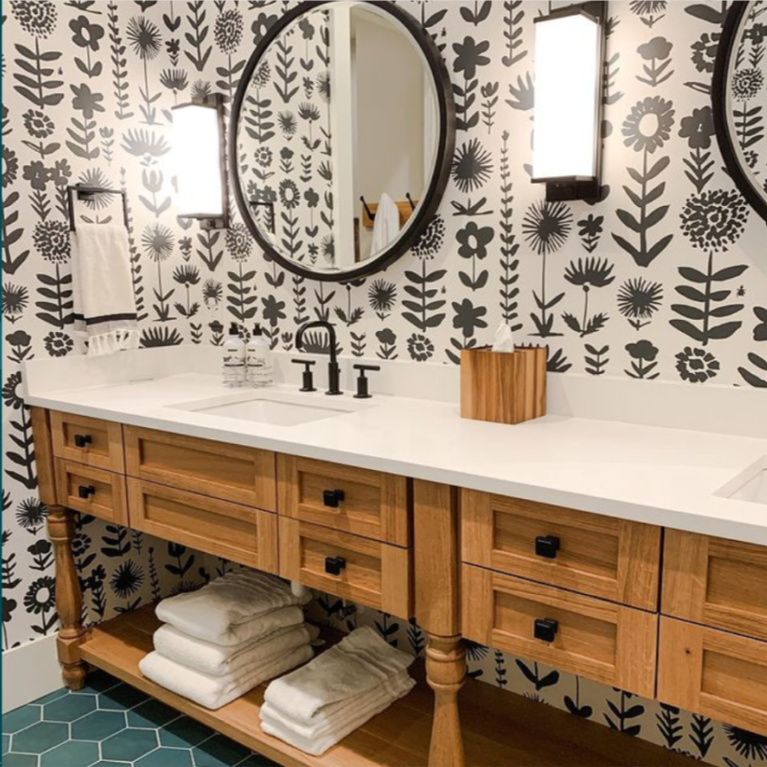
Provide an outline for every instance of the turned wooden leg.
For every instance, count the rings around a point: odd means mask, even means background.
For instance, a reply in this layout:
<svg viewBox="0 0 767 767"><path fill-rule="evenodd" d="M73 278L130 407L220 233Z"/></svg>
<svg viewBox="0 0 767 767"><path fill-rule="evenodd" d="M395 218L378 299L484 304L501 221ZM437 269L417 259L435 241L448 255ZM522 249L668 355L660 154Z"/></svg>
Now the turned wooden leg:
<svg viewBox="0 0 767 767"><path fill-rule="evenodd" d="M65 685L72 690L80 690L84 686L87 674L87 664L81 659L79 649L86 635L86 630L81 624L82 608L82 595L71 547L74 531L73 512L61 506L49 506L48 527L49 536L54 548L55 562L55 590L56 604L60 625L57 641L58 656L62 667L62 675Z"/></svg>
<svg viewBox="0 0 767 767"><path fill-rule="evenodd" d="M458 704L458 694L465 681L466 675L466 667L465 654L460 636L430 636L426 654L426 667L428 683L435 693L434 719L429 752L429 765L433 767L463 767L465 763Z"/></svg>

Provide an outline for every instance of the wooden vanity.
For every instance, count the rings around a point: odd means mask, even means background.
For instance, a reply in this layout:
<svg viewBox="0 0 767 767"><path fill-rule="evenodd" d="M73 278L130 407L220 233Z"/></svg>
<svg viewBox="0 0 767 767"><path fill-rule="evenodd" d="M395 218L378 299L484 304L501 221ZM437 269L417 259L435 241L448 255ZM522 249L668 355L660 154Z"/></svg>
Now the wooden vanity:
<svg viewBox="0 0 767 767"><path fill-rule="evenodd" d="M687 758L634 739L626 750L624 736L474 681L467 682L462 637L767 735L767 548L321 461L32 408L41 499L50 508L49 527L56 554L56 596L61 625L59 651L65 683L75 690L84 684L89 662L284 765L429 765L433 767L512 764L683 764ZM82 599L71 548L75 510L287 578L405 619L413 617L429 636L424 684L321 758L309 757L260 731L258 715L263 687L216 712L207 711L143 678L137 663L150 648L157 623L150 606L87 630L81 625Z"/></svg>

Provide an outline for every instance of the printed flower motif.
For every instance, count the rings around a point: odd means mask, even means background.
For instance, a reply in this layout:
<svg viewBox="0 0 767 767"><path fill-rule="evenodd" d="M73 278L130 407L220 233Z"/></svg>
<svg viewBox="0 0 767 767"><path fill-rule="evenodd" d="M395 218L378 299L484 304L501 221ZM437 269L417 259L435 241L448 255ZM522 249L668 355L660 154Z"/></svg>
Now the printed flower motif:
<svg viewBox="0 0 767 767"><path fill-rule="evenodd" d="M625 138L623 143L628 147L632 147L638 152L645 150L651 154L663 146L670 136L674 123L674 112L672 102L664 99L659 96L645 98L634 106L623 124L622 132Z"/></svg>
<svg viewBox="0 0 767 767"><path fill-rule="evenodd" d="M268 146L260 146L255 149L254 156L255 162L262 167L268 167L272 164L273 158L273 152Z"/></svg>
<svg viewBox="0 0 767 767"><path fill-rule="evenodd" d="M760 23L754 23L750 28L744 31L744 37L749 40L755 45L761 45L767 38L767 25Z"/></svg>
<svg viewBox="0 0 767 767"><path fill-rule="evenodd" d="M50 356L55 357L65 357L74 349L74 343L71 337L66 333L59 331L52 331L45 336L44 343L45 347Z"/></svg>
<svg viewBox="0 0 767 767"><path fill-rule="evenodd" d="M632 0L629 6L631 11L638 16L652 16L665 11L667 4L667 0Z"/></svg>
<svg viewBox="0 0 767 767"><path fill-rule="evenodd" d="M316 31L315 27L312 23L309 15L304 15L298 23L298 27L302 34L302 39L309 41L313 39Z"/></svg>
<svg viewBox="0 0 767 767"><path fill-rule="evenodd" d="M24 606L28 613L36 615L47 612L54 608L55 598L55 582L53 577L49 576L43 576L32 582L24 597Z"/></svg>
<svg viewBox="0 0 767 767"><path fill-rule="evenodd" d="M33 234L33 243L44 259L52 263L66 263L70 258L70 236L67 224L61 221L47 221L36 224Z"/></svg>
<svg viewBox="0 0 767 767"><path fill-rule="evenodd" d="M331 97L331 77L329 71L324 71L317 74L316 83L317 90L324 102L329 102Z"/></svg>
<svg viewBox="0 0 767 767"><path fill-rule="evenodd" d="M239 263L243 262L250 257L252 250L253 242L246 227L242 222L236 223L227 230L225 238L227 248L233 259Z"/></svg>
<svg viewBox="0 0 767 767"><path fill-rule="evenodd" d="M65 187L69 184L72 174L72 169L67 159L62 159L55 161L53 168L49 169L50 180L59 188ZM86 206L93 209L106 206L109 201L108 199L109 195L101 195L97 194L89 196L84 202ZM81 183L86 183L85 179L98 177L106 182L106 177L97 175L101 172L90 169L81 177Z"/></svg>
<svg viewBox="0 0 767 767"><path fill-rule="evenodd" d="M463 73L464 79L469 80L475 79L477 67L481 66L485 66L490 63L490 58L484 54L489 50L490 44L488 41L476 42L473 37L467 36L462 43L454 43L453 49L457 56L454 62L453 69L455 73Z"/></svg>
<svg viewBox="0 0 767 767"><path fill-rule="evenodd" d="M440 215L435 215L421 234L412 249L413 252L416 257L423 260L431 260L439 253L443 246L445 238L446 228L444 220Z"/></svg>
<svg viewBox="0 0 767 767"><path fill-rule="evenodd" d="M100 46L99 42L104 36L105 32L103 26L96 24L92 24L86 16L82 15L74 19L69 22L69 27L73 34L73 41L78 47L87 48L94 52L98 51Z"/></svg>
<svg viewBox="0 0 767 767"><path fill-rule="evenodd" d="M29 134L34 138L43 139L49 137L54 132L55 126L52 120L41 111L31 109L23 114L23 120L25 128Z"/></svg>
<svg viewBox="0 0 767 767"><path fill-rule="evenodd" d="M743 197L737 191L713 190L689 198L681 214L682 231L695 247L708 251L721 252L737 241L743 233L748 214L748 207Z"/></svg>
<svg viewBox="0 0 767 767"><path fill-rule="evenodd" d="M31 336L23 330L17 330L7 335L6 340L9 345L15 347L25 347L31 345Z"/></svg>
<svg viewBox="0 0 767 767"><path fill-rule="evenodd" d="M190 93L192 100L204 102L212 95L212 88L210 82L199 79L194 82Z"/></svg>
<svg viewBox="0 0 767 767"><path fill-rule="evenodd" d="M572 229L573 218L570 208L562 202L552 202L545 201L533 203L523 220L522 229L526 240L538 255L547 255L556 251L565 243Z"/></svg>
<svg viewBox="0 0 767 767"><path fill-rule="evenodd" d="M275 14L268 14L261 12L252 23L251 30L254 36L254 45L257 46L266 35L271 27L278 21L278 16Z"/></svg>
<svg viewBox="0 0 767 767"><path fill-rule="evenodd" d="M188 86L188 77L186 71L182 69L164 69L160 75L160 83L167 89L177 94L185 90Z"/></svg>
<svg viewBox="0 0 767 767"><path fill-rule="evenodd" d="M487 308L483 306L476 306L468 299L464 299L461 303L453 302L452 305L455 315L453 319L453 327L458 330L461 330L465 338L469 338L473 337L477 329L482 329L487 327L487 323L483 318L487 313Z"/></svg>
<svg viewBox="0 0 767 767"><path fill-rule="evenodd" d="M279 194L281 203L289 210L295 209L300 204L300 194L297 185L290 179L284 179L279 186Z"/></svg>
<svg viewBox="0 0 767 767"><path fill-rule="evenodd" d="M642 327L641 320L650 320L660 307L663 295L662 284L655 282L651 282L641 277L627 280L621 287L618 293L618 307L621 314L628 319L637 330Z"/></svg>
<svg viewBox="0 0 767 767"><path fill-rule="evenodd" d="M136 564L133 560L127 560L120 563L113 575L110 581L110 587L117 597L121 599L126 600L136 593L141 586L144 580L144 573L140 566Z"/></svg>
<svg viewBox="0 0 767 767"><path fill-rule="evenodd" d="M465 194L470 193L481 187L490 179L493 168L491 160L492 156L490 152L484 149L479 140L475 138L467 143L463 143L456 153L452 165L452 177L460 191Z"/></svg>
<svg viewBox="0 0 767 767"><path fill-rule="evenodd" d="M682 118L680 122L679 137L687 139L690 149L708 149L711 145L711 139L715 134L712 108L709 106L705 106L699 109L693 109L692 115Z"/></svg>
<svg viewBox="0 0 767 767"><path fill-rule="evenodd" d="M29 301L29 296L28 289L23 286L19 286L8 283L2 286L2 314L9 322L14 323L21 316L28 305Z"/></svg>
<svg viewBox="0 0 767 767"><path fill-rule="evenodd" d="M23 401L18 392L20 386L22 381L21 373L17 371L8 376L5 383L2 388L2 397L3 401L6 406L15 410L19 410L23 405Z"/></svg>
<svg viewBox="0 0 767 767"><path fill-rule="evenodd" d="M322 256L330 263L334 263L335 259L335 241L333 235L327 235L322 239L321 246Z"/></svg>
<svg viewBox="0 0 767 767"><path fill-rule="evenodd" d="M736 100L745 101L754 99L764 87L764 75L760 68L746 68L735 72L732 79L732 98Z"/></svg>
<svg viewBox="0 0 767 767"><path fill-rule="evenodd" d="M578 221L579 233L579 237L590 238L599 237L603 232L604 216L594 216L593 214L589 214L583 219Z"/></svg>
<svg viewBox="0 0 767 767"><path fill-rule="evenodd" d="M15 182L18 176L19 161L15 152L6 145L2 146L2 187L6 188Z"/></svg>
<svg viewBox="0 0 767 767"><path fill-rule="evenodd" d="M315 208L319 203L320 199L319 194L311 187L306 190L304 194L304 199L308 207L311 209Z"/></svg>
<svg viewBox="0 0 767 767"><path fill-rule="evenodd" d="M715 65L716 56L721 35L718 31L713 33L705 33L691 46L692 52L692 61L695 66L697 71L703 73L713 73Z"/></svg>
<svg viewBox="0 0 767 767"><path fill-rule="evenodd" d="M24 529L36 534L43 526L48 515L48 508L36 498L30 498L21 502L18 506L15 515L18 525Z"/></svg>
<svg viewBox="0 0 767 767"><path fill-rule="evenodd" d="M376 332L376 338L379 342L381 344L385 346L392 346L396 344L397 337L395 333L389 328L385 328L381 330Z"/></svg>
<svg viewBox="0 0 767 767"><path fill-rule="evenodd" d="M162 262L170 258L173 253L175 245L175 237L172 230L168 227L159 223L147 225L142 235L142 244L145 252L151 259L157 263Z"/></svg>
<svg viewBox="0 0 767 767"><path fill-rule="evenodd" d="M434 355L435 347L429 338L424 335L418 334L414 334L407 340L407 346L409 354L412 360L420 362L428 361Z"/></svg>
<svg viewBox="0 0 767 767"><path fill-rule="evenodd" d="M761 761L767 760L767 737L730 725L725 725L724 729L728 740L738 754L750 762Z"/></svg>
<svg viewBox="0 0 767 767"><path fill-rule="evenodd" d="M652 362L658 357L659 349L648 340L641 340L634 343L630 343L625 347L632 359L639 360L646 362Z"/></svg>
<svg viewBox="0 0 767 767"><path fill-rule="evenodd" d="M676 355L676 368L681 378L692 383L703 383L717 376L720 369L720 363L711 353L701 348L686 347L683 351Z"/></svg>
<svg viewBox="0 0 767 767"><path fill-rule="evenodd" d="M216 20L214 30L214 36L216 43L222 52L230 55L236 52L242 40L244 26L242 14L237 9L231 9L220 13Z"/></svg>
<svg viewBox="0 0 767 767"><path fill-rule="evenodd" d="M600 288L611 284L615 278L612 274L614 267L607 259L600 259L592 257L571 262L565 272L565 279L573 285L582 286L587 293L590 287Z"/></svg>
<svg viewBox="0 0 767 767"><path fill-rule="evenodd" d="M753 336L754 340L760 342L767 341L767 307L755 307L754 312L759 322L754 329Z"/></svg>
<svg viewBox="0 0 767 767"><path fill-rule="evenodd" d="M379 316L389 314L393 308L396 299L397 291L395 284L382 279L376 279L371 285L368 292L368 297L370 306Z"/></svg>
<svg viewBox="0 0 767 767"><path fill-rule="evenodd" d="M268 84L271 78L271 68L269 62L263 61L254 73L252 82L256 88L263 88Z"/></svg>
<svg viewBox="0 0 767 767"><path fill-rule="evenodd" d="M173 278L175 282L187 288L198 285L200 281L200 273L198 267L188 264L184 264L177 266L173 273Z"/></svg>
<svg viewBox="0 0 767 767"><path fill-rule="evenodd" d="M84 118L89 120L93 118L96 112L104 112L105 108L101 103L104 98L102 93L93 93L86 82L79 86L74 85L70 87L74 95L72 105L75 110L82 112Z"/></svg>
<svg viewBox="0 0 767 767"><path fill-rule="evenodd" d="M139 56L141 60L146 61L155 59L161 52L161 34L159 28L144 16L130 18L127 28L126 35L132 46L135 54Z"/></svg>
<svg viewBox="0 0 767 767"><path fill-rule="evenodd" d="M178 244L180 250L184 258L188 260L191 255L193 247L192 238L187 236L179 239Z"/></svg>
<svg viewBox="0 0 767 767"><path fill-rule="evenodd" d="M92 542L90 536L83 533L76 533L72 541L72 552L76 560L84 557L91 547Z"/></svg>
<svg viewBox="0 0 767 767"><path fill-rule="evenodd" d="M456 234L456 238L460 244L458 251L459 255L464 258L473 258L484 259L487 255L487 246L494 240L495 233L492 227L479 227L476 222L470 221L467 225Z"/></svg>
<svg viewBox="0 0 767 767"><path fill-rule="evenodd" d="M10 5L14 15L26 32L38 38L47 38L53 31L56 25L57 15L55 3L50 0L13 0Z"/></svg>
<svg viewBox="0 0 767 767"><path fill-rule="evenodd" d="M297 123L296 118L293 112L288 111L279 113L278 118L278 124L284 136L289 140L294 136L297 131Z"/></svg>
<svg viewBox="0 0 767 767"><path fill-rule="evenodd" d="M202 297L206 307L211 308L218 306L221 302L223 298L223 288L222 283L212 279L207 279L203 285Z"/></svg>
<svg viewBox="0 0 767 767"><path fill-rule="evenodd" d="M23 179L29 181L32 189L38 191L44 191L50 178L50 172L41 161L36 160L23 167Z"/></svg>
<svg viewBox="0 0 767 767"><path fill-rule="evenodd" d="M664 38L659 36L654 38L638 47L637 50L641 57L646 61L659 60L664 60L668 58L674 45Z"/></svg>
<svg viewBox="0 0 767 767"><path fill-rule="evenodd" d="M285 320L287 316L284 311L286 304L284 301L279 301L274 295L269 295L262 300L263 308L263 319L269 323L271 327L276 327L281 320Z"/></svg>

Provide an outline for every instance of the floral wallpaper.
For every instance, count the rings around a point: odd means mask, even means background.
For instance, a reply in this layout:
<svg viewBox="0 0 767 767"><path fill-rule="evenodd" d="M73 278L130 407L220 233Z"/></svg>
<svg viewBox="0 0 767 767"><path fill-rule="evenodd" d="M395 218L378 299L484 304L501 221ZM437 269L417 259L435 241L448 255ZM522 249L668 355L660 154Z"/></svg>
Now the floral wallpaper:
<svg viewBox="0 0 767 767"><path fill-rule="evenodd" d="M727 2L610 2L606 64L603 185L598 203L544 203L542 188L529 182L534 99L533 20L549 6L537 0L430 0L403 2L443 51L458 110L458 134L449 187L441 209L411 253L376 276L348 284L320 284L286 272L258 251L237 215L229 231L200 231L195 223L175 219L171 106L212 91L232 97L252 48L291 3L262 0L71 0L12 0L3 3L2 213L3 423L3 649L55 632L52 551L44 530L46 508L39 502L29 415L19 395L22 361L80 353L81 341L73 335L67 185L78 182L127 192L132 272L143 346L221 343L227 322L262 323L273 346L291 350L298 326L317 317L335 321L345 355L454 364L462 347L486 344L500 320L512 324L520 342L548 345L551 372L677 381L689 386L720 384L767 388L767 226L743 204L727 175L713 133L709 83ZM473 676L722 766L747 767L767 762L767 739L478 646L468 645ZM92 622L216 575L226 564L192 551L83 516L79 518L75 551L85 593L85 619ZM370 611L366 617L391 641L420 654L425 640L417 626ZM101 194L77 203L77 219L104 222L123 216L119 197ZM337 601L321 595L315 608L325 620L338 616ZM297 130L307 131L309 118L296 111ZM318 333L311 341L316 352L328 343ZM764 135L755 133L753 152L759 152Z"/></svg>

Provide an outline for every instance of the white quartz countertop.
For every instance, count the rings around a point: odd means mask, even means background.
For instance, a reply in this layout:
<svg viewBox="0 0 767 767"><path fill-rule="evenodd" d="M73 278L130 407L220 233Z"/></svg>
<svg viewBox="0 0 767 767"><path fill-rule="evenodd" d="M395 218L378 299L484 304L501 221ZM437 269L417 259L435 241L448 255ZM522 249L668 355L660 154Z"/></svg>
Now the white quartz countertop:
<svg viewBox="0 0 767 767"><path fill-rule="evenodd" d="M102 383L70 389L32 387L27 396L27 404L144 427L302 456L548 503L673 528L767 545L767 504L729 499L716 494L724 487L767 468L767 435L763 438L554 415L513 427L461 419L457 404L396 396L377 396L358 405L349 393L334 399L362 409L303 424L279 426L176 409L172 405L229 395L217 376L189 372L136 383ZM321 393L299 395L324 408L329 398ZM277 386L269 391L296 393L296 386ZM753 417L764 418L764 409Z"/></svg>

